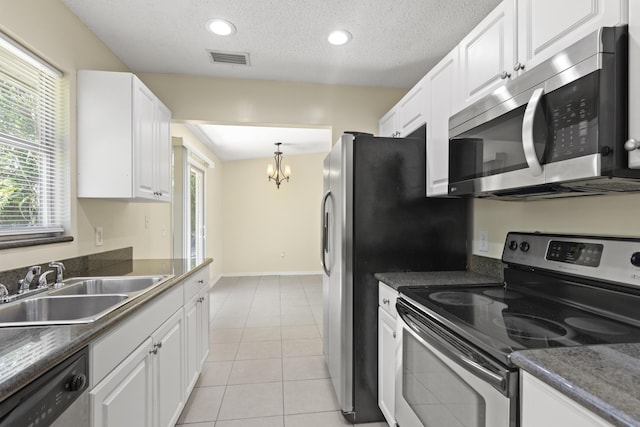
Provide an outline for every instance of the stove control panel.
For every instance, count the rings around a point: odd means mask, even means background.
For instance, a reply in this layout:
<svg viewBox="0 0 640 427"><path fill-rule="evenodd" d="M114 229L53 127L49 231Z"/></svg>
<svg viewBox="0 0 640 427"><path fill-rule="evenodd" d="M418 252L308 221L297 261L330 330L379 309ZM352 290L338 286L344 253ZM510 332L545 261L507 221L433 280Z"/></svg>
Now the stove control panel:
<svg viewBox="0 0 640 427"><path fill-rule="evenodd" d="M566 263L594 267L599 267L603 249L603 244L550 240L546 255L546 260L556 261Z"/></svg>
<svg viewBox="0 0 640 427"><path fill-rule="evenodd" d="M524 266L536 269L543 269L569 275L625 284L640 288L640 238L617 238L611 237L509 232L507 236L502 257L502 261L507 264Z"/></svg>

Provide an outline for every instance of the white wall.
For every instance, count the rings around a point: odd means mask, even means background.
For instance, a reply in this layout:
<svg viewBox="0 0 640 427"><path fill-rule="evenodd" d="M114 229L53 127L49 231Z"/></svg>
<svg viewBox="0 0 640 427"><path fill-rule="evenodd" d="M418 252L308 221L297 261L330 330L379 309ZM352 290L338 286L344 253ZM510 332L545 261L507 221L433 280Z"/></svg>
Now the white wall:
<svg viewBox="0 0 640 427"><path fill-rule="evenodd" d="M289 156L284 153L285 164L291 165L292 175L289 182L283 182L278 190L273 181L269 182L266 173L267 165L273 162L273 158L269 158L224 162L223 167L223 246L224 250L223 271L228 275L288 272L320 273L319 249L320 245L320 204L323 188L322 164L327 153Z"/></svg>
<svg viewBox="0 0 640 427"><path fill-rule="evenodd" d="M640 237L640 224L637 219L640 208L640 195L629 194L625 195L591 196L552 200L512 202L481 199L474 200L473 207L473 254L500 259L506 235L508 231L531 231L626 236ZM489 239L489 252L482 252L478 250L479 231L488 231Z"/></svg>

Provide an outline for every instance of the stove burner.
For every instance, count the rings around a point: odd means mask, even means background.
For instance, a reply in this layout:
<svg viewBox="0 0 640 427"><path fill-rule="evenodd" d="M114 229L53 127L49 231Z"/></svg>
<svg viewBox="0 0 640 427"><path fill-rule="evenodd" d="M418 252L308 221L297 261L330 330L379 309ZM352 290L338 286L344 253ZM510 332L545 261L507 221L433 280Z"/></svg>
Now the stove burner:
<svg viewBox="0 0 640 427"><path fill-rule="evenodd" d="M435 301L447 305L464 306L483 305L487 305L492 303L493 301L486 297L465 292L451 291L440 291L429 295L430 298Z"/></svg>
<svg viewBox="0 0 640 427"><path fill-rule="evenodd" d="M508 299L513 299L520 298L523 296L519 292L503 289L505 288L498 288L494 289L490 289L483 292L483 294L493 298Z"/></svg>
<svg viewBox="0 0 640 427"><path fill-rule="evenodd" d="M569 331L558 323L550 320L534 316L522 314L517 314L503 313L503 319L495 319L494 323L498 324L502 320L506 329L508 334L513 337L538 340L544 340L561 338L567 336Z"/></svg>
<svg viewBox="0 0 640 427"><path fill-rule="evenodd" d="M623 335L628 333L629 329L617 323L605 319L601 319L585 317L569 317L564 320L567 324L576 328L591 332L604 334L617 335Z"/></svg>

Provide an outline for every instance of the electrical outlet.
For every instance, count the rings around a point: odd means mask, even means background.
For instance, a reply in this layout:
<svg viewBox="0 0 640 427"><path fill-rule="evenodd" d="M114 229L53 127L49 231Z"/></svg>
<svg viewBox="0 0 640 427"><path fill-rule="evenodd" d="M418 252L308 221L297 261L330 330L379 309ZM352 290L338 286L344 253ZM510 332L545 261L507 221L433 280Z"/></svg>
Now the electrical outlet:
<svg viewBox="0 0 640 427"><path fill-rule="evenodd" d="M489 231L483 230L479 232L478 252L479 251L484 252L488 252L489 250L488 236L488 232Z"/></svg>
<svg viewBox="0 0 640 427"><path fill-rule="evenodd" d="M280 253L282 254L280 255L282 260L284 260L286 256L286 254L284 251Z"/></svg>
<svg viewBox="0 0 640 427"><path fill-rule="evenodd" d="M95 230L95 245L98 246L102 246L103 244L103 227L96 227Z"/></svg>
<svg viewBox="0 0 640 427"><path fill-rule="evenodd" d="M145 229L149 229L149 218L146 214L144 217L144 227Z"/></svg>

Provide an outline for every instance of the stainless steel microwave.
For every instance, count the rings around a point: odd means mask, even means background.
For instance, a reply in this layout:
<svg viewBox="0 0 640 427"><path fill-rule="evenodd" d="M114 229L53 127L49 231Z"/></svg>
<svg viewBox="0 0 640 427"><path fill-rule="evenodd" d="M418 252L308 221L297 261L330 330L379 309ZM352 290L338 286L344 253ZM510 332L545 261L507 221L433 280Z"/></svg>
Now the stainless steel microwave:
<svg viewBox="0 0 640 427"><path fill-rule="evenodd" d="M627 27L602 28L503 86L450 118L449 125L449 195L472 195L478 197L499 197L515 199L563 197L614 192L640 191L640 169L630 169L628 155L624 147L627 136L628 58Z"/></svg>

